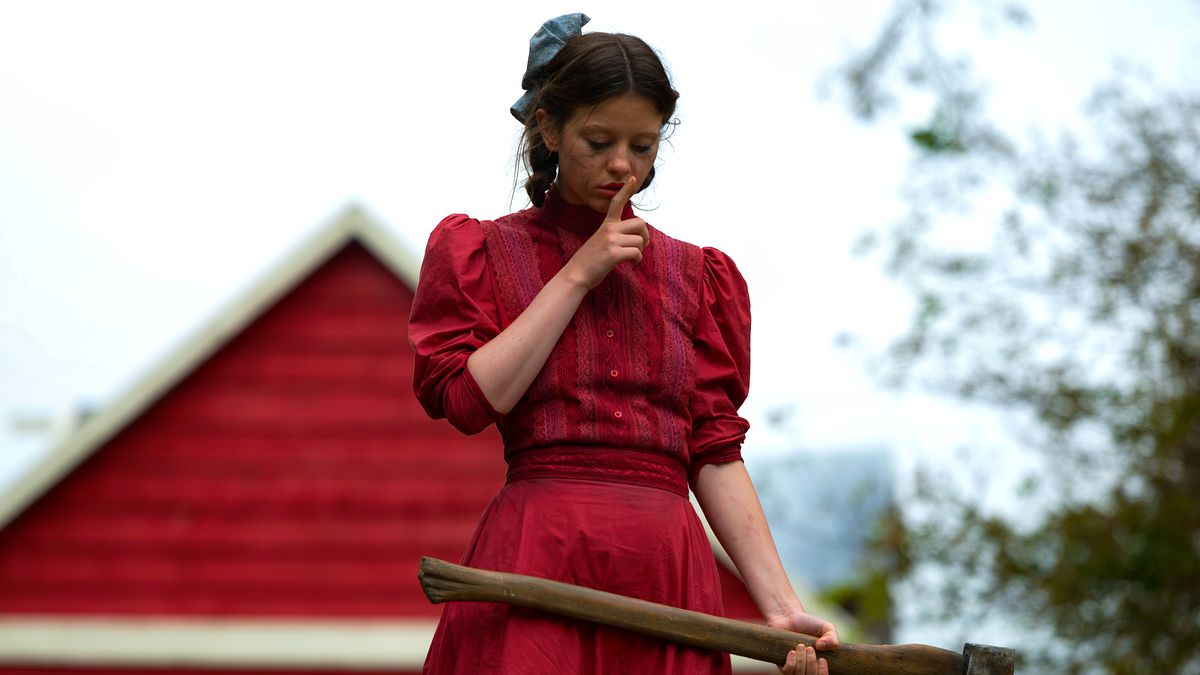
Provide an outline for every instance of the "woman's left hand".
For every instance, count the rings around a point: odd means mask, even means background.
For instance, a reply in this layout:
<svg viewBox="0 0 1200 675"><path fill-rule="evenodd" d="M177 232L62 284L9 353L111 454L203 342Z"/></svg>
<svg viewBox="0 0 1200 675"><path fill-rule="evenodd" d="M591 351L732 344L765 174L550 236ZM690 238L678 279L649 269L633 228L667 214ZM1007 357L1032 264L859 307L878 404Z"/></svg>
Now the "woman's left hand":
<svg viewBox="0 0 1200 675"><path fill-rule="evenodd" d="M783 675L829 675L827 660L817 657L817 650L827 651L836 649L840 643L836 629L830 622L822 620L802 611L797 611L790 614L767 618L767 624L771 627L811 635L817 638L815 645L816 649L800 644L788 654L787 661L781 668Z"/></svg>

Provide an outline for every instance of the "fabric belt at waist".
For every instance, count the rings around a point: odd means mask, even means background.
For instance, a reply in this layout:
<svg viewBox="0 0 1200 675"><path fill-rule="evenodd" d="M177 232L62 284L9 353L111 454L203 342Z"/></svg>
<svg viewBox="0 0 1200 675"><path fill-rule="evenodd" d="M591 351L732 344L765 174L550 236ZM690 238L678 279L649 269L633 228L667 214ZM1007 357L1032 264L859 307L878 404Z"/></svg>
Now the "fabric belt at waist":
<svg viewBox="0 0 1200 675"><path fill-rule="evenodd" d="M631 449L600 448L584 446L561 446L557 447L528 449L507 457L508 466L506 482L510 483L520 480L534 478L568 478L640 485L666 490L685 497L688 495L688 480L686 468L678 459L655 453Z"/></svg>

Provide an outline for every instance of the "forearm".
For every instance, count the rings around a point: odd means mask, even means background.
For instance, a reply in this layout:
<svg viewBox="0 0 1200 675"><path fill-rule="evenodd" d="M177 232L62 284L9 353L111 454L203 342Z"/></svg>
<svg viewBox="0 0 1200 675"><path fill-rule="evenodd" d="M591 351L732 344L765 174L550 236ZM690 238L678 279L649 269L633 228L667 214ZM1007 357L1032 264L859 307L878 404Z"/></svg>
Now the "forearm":
<svg viewBox="0 0 1200 675"><path fill-rule="evenodd" d="M520 316L494 338L473 353L466 363L469 371L495 410L507 414L523 396L544 365L549 355L573 317L587 291L586 287L570 279L565 269L554 276L541 290Z"/></svg>
<svg viewBox="0 0 1200 675"><path fill-rule="evenodd" d="M755 490L743 463L739 462L706 465L701 469L693 485L694 492L712 529L736 566L752 598L765 618L784 616L804 609L791 585L780 559Z"/></svg>

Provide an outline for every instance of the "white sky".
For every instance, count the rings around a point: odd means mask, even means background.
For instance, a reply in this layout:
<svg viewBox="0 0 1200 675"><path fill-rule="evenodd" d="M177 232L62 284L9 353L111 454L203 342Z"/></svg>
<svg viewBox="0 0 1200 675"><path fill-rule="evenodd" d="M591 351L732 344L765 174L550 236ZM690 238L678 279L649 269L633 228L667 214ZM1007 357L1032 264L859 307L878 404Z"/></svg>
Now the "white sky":
<svg viewBox="0 0 1200 675"><path fill-rule="evenodd" d="M986 416L922 396L881 392L858 356L834 348L835 335L848 330L879 346L904 326L908 301L870 262L850 257L851 243L864 228L885 223L903 211L896 195L907 157L901 133L857 125L840 102L817 95L818 78L877 32L888 2L651 3L613 0L594 7L556 2L73 2L0 0L0 486L14 479L45 444L45 438L12 431L13 416L61 415L82 401L101 405L129 385L302 240L353 200L365 206L401 240L419 252L433 224L452 211L493 218L525 204L513 195L513 155L518 129L507 108L519 96L529 37L545 18L580 10L594 17L585 30L617 30L642 36L664 54L680 91L680 126L662 156L654 187L641 197L648 221L676 237L725 250L738 262L750 285L755 316L753 389L744 411L754 425L746 454L866 445L893 447L903 470L917 460L952 456ZM1114 57L1150 64L1166 79L1198 81L1200 3L1184 0L1033 3L1035 30L996 41L976 36L973 22L954 36L976 45L980 69L995 79L993 102L1015 128L1069 119ZM795 410L786 433L767 429L766 412L785 405Z"/></svg>

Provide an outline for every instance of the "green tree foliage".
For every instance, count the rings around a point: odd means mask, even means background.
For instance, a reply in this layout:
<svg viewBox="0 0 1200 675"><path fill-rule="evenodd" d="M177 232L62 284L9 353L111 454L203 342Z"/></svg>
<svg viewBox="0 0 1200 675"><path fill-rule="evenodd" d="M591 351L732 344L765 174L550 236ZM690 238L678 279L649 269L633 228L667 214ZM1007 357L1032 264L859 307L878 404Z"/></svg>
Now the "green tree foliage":
<svg viewBox="0 0 1200 675"><path fill-rule="evenodd" d="M912 580L934 578L939 594L925 597L942 618L968 621L973 610L1021 617L1046 639L1041 645L1016 645L1040 672L1200 673L1200 89L1170 90L1138 71L1116 68L1110 81L1098 85L1086 108L1087 122L1068 132L1007 133L989 117L981 84L966 56L945 54L938 37L949 16L972 12L994 27L1025 26L1032 19L1020 6L977 0L897 0L877 40L839 71L853 113L867 122L905 119L900 103L916 99L929 105L919 124L905 130L915 158L905 187L909 214L864 242L913 293L915 310L910 325L883 359L889 380L901 386L917 382L970 401L999 407L1022 424L1016 436L1044 459L1002 508L989 508L946 481L924 474L918 500L888 533L893 572ZM979 461L982 472L997 469L995 456Z"/></svg>

